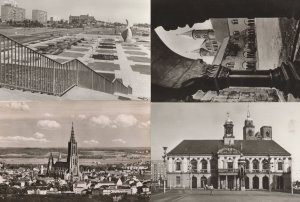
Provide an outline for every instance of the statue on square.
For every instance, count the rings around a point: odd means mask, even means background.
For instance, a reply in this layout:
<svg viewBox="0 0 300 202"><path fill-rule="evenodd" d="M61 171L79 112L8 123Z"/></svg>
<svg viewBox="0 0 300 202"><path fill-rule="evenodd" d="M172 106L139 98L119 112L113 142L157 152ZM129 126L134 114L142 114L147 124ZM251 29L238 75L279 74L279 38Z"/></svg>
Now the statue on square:
<svg viewBox="0 0 300 202"><path fill-rule="evenodd" d="M126 42L132 42L132 32L131 27L132 27L127 19L126 18L127 27L125 31L123 31L121 35L125 43Z"/></svg>

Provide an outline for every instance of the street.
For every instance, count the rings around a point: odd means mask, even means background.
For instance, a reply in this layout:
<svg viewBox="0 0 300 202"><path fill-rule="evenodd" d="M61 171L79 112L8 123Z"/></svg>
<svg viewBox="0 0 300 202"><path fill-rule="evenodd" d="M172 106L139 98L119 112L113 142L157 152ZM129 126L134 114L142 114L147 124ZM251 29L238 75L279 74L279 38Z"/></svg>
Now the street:
<svg viewBox="0 0 300 202"><path fill-rule="evenodd" d="M168 190L165 195L162 193L156 194L152 194L151 201L156 202L192 202L197 201L197 202L201 201L208 202L216 202L220 201L225 202L234 202L232 201L241 202L239 201L246 202L251 202L255 201L266 202L273 202L296 201L300 201L300 195L296 194L293 195L289 193L276 192L258 191L223 191L215 190L211 196L210 191L200 190Z"/></svg>

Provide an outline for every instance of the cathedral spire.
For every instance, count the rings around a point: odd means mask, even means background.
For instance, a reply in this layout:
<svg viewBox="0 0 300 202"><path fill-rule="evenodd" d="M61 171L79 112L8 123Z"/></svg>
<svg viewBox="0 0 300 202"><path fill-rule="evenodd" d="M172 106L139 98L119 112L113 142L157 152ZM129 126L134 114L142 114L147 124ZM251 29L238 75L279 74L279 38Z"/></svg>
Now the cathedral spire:
<svg viewBox="0 0 300 202"><path fill-rule="evenodd" d="M71 135L70 140L75 140L74 127L73 122L72 122Z"/></svg>
<svg viewBox="0 0 300 202"><path fill-rule="evenodd" d="M58 157L57 161L60 162L61 160L61 153L60 151Z"/></svg>

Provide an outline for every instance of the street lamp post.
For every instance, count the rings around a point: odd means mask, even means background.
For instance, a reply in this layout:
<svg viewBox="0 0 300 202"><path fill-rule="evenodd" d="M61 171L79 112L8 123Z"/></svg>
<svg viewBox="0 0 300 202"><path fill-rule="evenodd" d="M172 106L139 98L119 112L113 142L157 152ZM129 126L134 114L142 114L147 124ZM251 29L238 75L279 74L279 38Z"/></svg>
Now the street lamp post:
<svg viewBox="0 0 300 202"><path fill-rule="evenodd" d="M269 170L268 168L269 180L269 191L270 193L272 189L271 178L271 168L273 167L273 163L271 163L271 158L269 153L268 156L268 166Z"/></svg>
<svg viewBox="0 0 300 202"><path fill-rule="evenodd" d="M164 170L163 168L164 172L163 179L164 185L163 183L164 189L163 187L164 191L164 195L166 192L166 164L167 150L168 147L163 147L163 149L164 153L162 157L163 159L163 166Z"/></svg>
<svg viewBox="0 0 300 202"><path fill-rule="evenodd" d="M191 158L189 154L189 160L188 158L189 162L188 166L189 178L189 184L191 191L192 189L192 182L191 177L192 173L191 164Z"/></svg>
<svg viewBox="0 0 300 202"><path fill-rule="evenodd" d="M293 181L292 168L292 157L291 159L290 167L290 171L291 175L290 173L291 183L291 194L294 194L293 189Z"/></svg>

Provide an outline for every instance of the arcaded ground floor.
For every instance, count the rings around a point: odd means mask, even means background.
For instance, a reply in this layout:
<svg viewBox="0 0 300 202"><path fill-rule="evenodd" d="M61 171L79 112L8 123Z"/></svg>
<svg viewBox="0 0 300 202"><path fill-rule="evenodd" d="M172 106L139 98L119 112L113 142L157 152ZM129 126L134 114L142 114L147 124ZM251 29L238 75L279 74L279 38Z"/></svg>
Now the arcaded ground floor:
<svg viewBox="0 0 300 202"><path fill-rule="evenodd" d="M291 179L289 173L265 174L266 173L254 174L256 173L247 174L242 182L238 175L233 173L229 174L199 174L201 173L195 174L178 174L174 173L172 174L168 174L167 187L176 188L185 188L200 189L204 189L205 185L213 186L215 189L236 190L240 190L242 186L245 190L269 190L269 185L273 191L274 190L287 191L291 189Z"/></svg>
<svg viewBox="0 0 300 202"><path fill-rule="evenodd" d="M210 195L210 191L198 190L191 190L174 189L170 190L167 190L166 195L161 192L156 194L155 193L151 195L151 202L192 202L216 202L220 201L225 202L234 202L232 201L240 202L238 201L247 202L259 201L268 202L282 202L289 201L293 202L296 201L300 201L300 194L294 194L278 192L258 191L223 191L217 190L213 191L212 195Z"/></svg>

